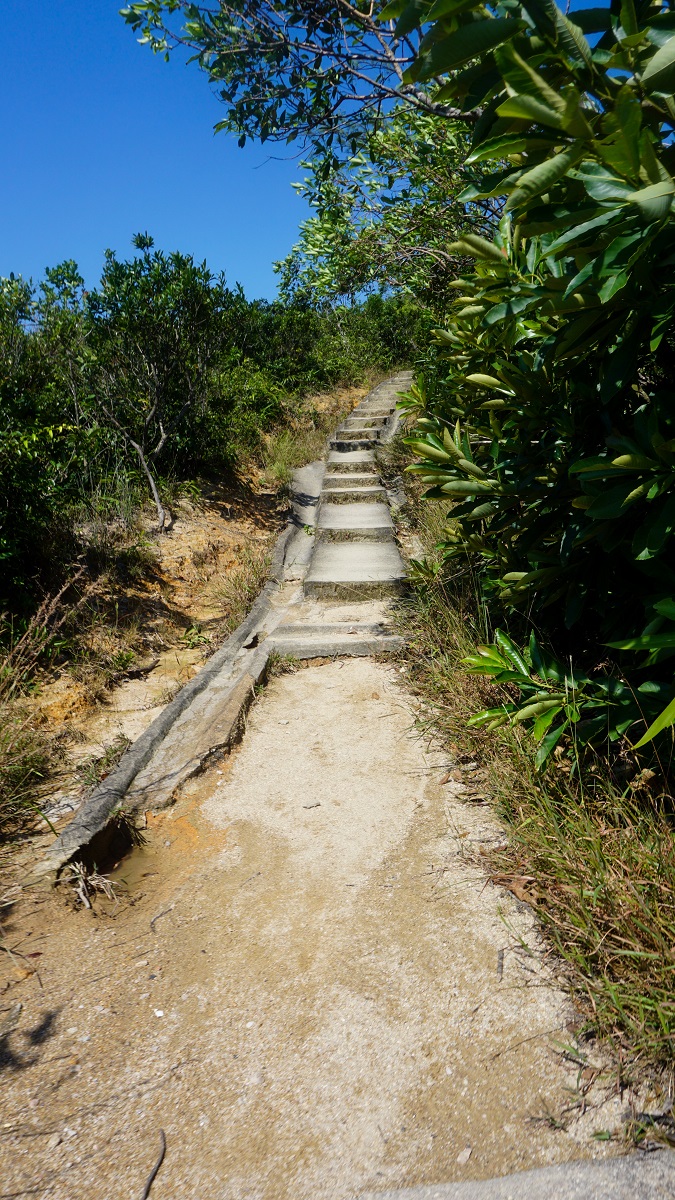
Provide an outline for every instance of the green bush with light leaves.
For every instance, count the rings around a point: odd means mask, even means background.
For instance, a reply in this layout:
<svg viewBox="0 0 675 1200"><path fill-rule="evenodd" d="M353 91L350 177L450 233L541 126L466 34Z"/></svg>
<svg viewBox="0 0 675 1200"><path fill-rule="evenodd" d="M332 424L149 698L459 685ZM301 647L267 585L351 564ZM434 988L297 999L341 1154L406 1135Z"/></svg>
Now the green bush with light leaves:
<svg viewBox="0 0 675 1200"><path fill-rule="evenodd" d="M465 0L393 2L381 15L425 31L419 56L407 75L411 88L437 80L436 99L456 101L475 122L469 163L485 172L463 195L466 202L503 197L505 210L494 243L469 235L451 249L474 259L474 271L460 281L451 321L435 335L444 370L435 369L436 386L410 394L406 405L418 418L410 443L429 497L452 501L452 522L445 549L448 557L470 554L481 564L482 585L489 605L521 610L551 642L588 668L587 685L568 719L581 722L592 693L601 701L608 677L623 680L625 695L605 696L605 722L597 722L596 740L621 727L633 743L654 737L675 722L675 352L672 315L675 304L675 143L675 12L663 3L626 1L564 15L551 0L484 5ZM617 710L633 716L626 726Z"/></svg>

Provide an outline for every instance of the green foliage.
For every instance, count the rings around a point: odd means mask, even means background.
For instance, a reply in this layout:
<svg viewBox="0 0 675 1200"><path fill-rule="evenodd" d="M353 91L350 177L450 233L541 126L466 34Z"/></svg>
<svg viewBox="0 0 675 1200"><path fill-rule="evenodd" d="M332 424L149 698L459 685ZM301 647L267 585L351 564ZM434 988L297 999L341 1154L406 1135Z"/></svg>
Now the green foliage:
<svg viewBox="0 0 675 1200"><path fill-rule="evenodd" d="M489 200L468 207L456 198L473 176L463 165L471 143L466 127L399 105L379 128L362 136L357 153L343 163L323 156L302 165L309 173L296 188L317 212L302 225L300 240L285 261L277 264L283 296L354 297L372 289L385 293L404 289L442 313L446 307L448 282L456 276L461 260L447 249L449 242L466 232L489 229L494 202Z"/></svg>
<svg viewBox="0 0 675 1200"><path fill-rule="evenodd" d="M496 630L494 644L480 646L463 660L470 673L487 676L497 685L508 685L519 692L518 700L507 699L501 705L482 710L469 720L469 727L496 729L505 724L525 724L539 743L535 761L537 768L541 768L566 733L572 738L576 750L590 744L605 740L616 742L636 726L641 725L662 707L664 695L671 690L668 684L657 684L652 680L645 681L634 692L625 681L611 676L593 676L563 664L543 649L532 632L528 648L520 651L504 632Z"/></svg>
<svg viewBox="0 0 675 1200"><path fill-rule="evenodd" d="M503 196L505 212L494 241L464 236L452 249L474 259L474 270L460 281L451 319L437 334L438 360L430 363L424 396L410 397L407 406L421 415L410 444L423 461L413 467L429 486L428 497L454 501L446 554L475 557L489 606L520 610L577 659L596 665L610 643L623 648L616 672L633 691L652 685L671 700L674 615L666 606L675 594L675 407L673 400L675 273L673 98L675 27L671 13L660 2L577 11L569 19L549 0L528 4L466 5L424 26L432 6L422 0L416 10L427 35L420 54L406 77L411 84L481 60L443 81L439 95L480 111L469 160L487 172L462 195L467 202ZM647 662L637 660L635 637L664 639L641 644L653 650Z"/></svg>
<svg viewBox="0 0 675 1200"><path fill-rule="evenodd" d="M365 131L380 123L394 98L419 111L449 113L450 109L431 96L435 87L407 86L402 74L413 62L421 40L413 20L406 29L394 19L379 23L370 0L219 0L218 5L196 4L189 0L135 0L120 11L125 20L153 50L168 59L173 50L188 48L216 91L227 113L215 127L237 134L241 146L249 139L292 142L297 138L323 156L340 155L346 146L354 152Z"/></svg>
<svg viewBox="0 0 675 1200"><path fill-rule="evenodd" d="M88 293L73 261L49 270L39 287L13 277L0 282L0 608L26 615L39 594L60 587L67 565L84 553L93 571L99 556L96 534L113 515L128 520L149 485L161 520L169 477L223 474L261 445L266 430L292 422L294 400L302 394L359 378L365 369L407 362L425 338L424 313L410 302L375 297L360 305L319 309L307 303L252 301L188 256L156 250L148 233L135 237L136 254L125 261L108 252L99 287ZM95 531L83 543L83 526Z"/></svg>

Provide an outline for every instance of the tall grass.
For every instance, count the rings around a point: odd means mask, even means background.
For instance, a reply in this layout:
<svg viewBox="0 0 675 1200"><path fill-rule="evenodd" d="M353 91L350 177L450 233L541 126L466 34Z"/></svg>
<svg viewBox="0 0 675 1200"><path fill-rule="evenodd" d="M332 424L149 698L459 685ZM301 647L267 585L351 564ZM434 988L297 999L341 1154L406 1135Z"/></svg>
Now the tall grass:
<svg viewBox="0 0 675 1200"><path fill-rule="evenodd" d="M212 593L222 608L224 629L229 633L233 631L247 615L252 604L259 594L268 579L273 547L276 534L253 542L243 548L238 555L237 563L215 581L212 587Z"/></svg>
<svg viewBox="0 0 675 1200"><path fill-rule="evenodd" d="M461 661L489 632L468 570L448 580L441 571L435 547L446 521L444 508L436 502L416 502L401 533L426 560L415 576L410 596L399 607L397 621L407 640L405 653L408 681L423 701L422 725L444 741L456 757L466 753L481 763L481 789L509 828L509 845L482 859L493 878L533 904L560 961L562 976L587 1016L589 1028L613 1047L623 1078L649 1073L671 1088L675 1079L675 831L672 800L646 771L621 784L619 773L597 757L576 760L573 747L555 757L543 774L535 771L533 740L523 731L507 727L491 732L467 728L467 719L478 709L499 703L501 698L484 678L466 674ZM398 465L394 449L389 464Z"/></svg>

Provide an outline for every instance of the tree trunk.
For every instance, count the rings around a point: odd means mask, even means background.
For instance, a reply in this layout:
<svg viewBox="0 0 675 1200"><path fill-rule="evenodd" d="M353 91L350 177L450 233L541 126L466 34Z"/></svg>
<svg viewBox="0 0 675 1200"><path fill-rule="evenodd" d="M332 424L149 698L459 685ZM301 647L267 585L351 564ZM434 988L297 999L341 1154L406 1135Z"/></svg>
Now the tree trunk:
<svg viewBox="0 0 675 1200"><path fill-rule="evenodd" d="M147 478L156 507L158 516L159 530L160 533L165 532L166 520L166 512L162 505L157 485L148 465L141 446L130 438L129 442L135 450L139 458L143 470Z"/></svg>

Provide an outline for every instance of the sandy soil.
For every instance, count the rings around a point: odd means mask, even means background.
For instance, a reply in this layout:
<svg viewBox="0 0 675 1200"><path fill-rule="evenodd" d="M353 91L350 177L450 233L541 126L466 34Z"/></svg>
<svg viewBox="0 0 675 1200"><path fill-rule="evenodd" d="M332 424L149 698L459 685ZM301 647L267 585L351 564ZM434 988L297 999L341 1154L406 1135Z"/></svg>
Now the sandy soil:
<svg viewBox="0 0 675 1200"><path fill-rule="evenodd" d="M20 896L4 923L13 958L5 955L2 1120L0 1150L1 1197L30 1195L58 1200L139 1200L164 1129L168 1152L152 1189L152 1200L347 1200L363 1191L492 1175L604 1152L591 1133L618 1125L620 1103L600 1081L581 1099L590 1076L563 1053L574 1041L574 1015L547 971L528 906L489 884L467 854L504 836L487 807L462 801L462 785L447 779L448 763L411 733L413 714L395 667L357 658L313 666L272 680L253 708L243 745L186 787L174 808L148 821L147 844L119 866L115 877L126 882L117 906L101 897L90 912L76 906L71 888Z"/></svg>
<svg viewBox="0 0 675 1200"><path fill-rule="evenodd" d="M31 701L38 717L57 739L62 750L61 767L53 772L39 799L40 806L56 824L69 817L84 797L88 785L81 768L102 757L115 745L137 738L175 694L195 674L227 634L228 599L223 587L232 571L241 569L242 559L271 545L286 521L287 500L267 484L262 472L251 467L249 476L238 483L212 485L194 502L184 498L171 506L174 522L168 533L160 537L155 533L154 514L149 513L142 525L154 560L143 575L108 599L108 611L115 612L112 600L116 601L120 626L129 628L128 644L136 651L131 673L111 682L98 671L78 670L78 663L69 663L53 676L45 675ZM368 388L350 386L315 395L305 402L316 411L330 417L356 406ZM114 648L121 641L105 622L91 625L92 650ZM133 675L146 664L153 664L151 672Z"/></svg>

